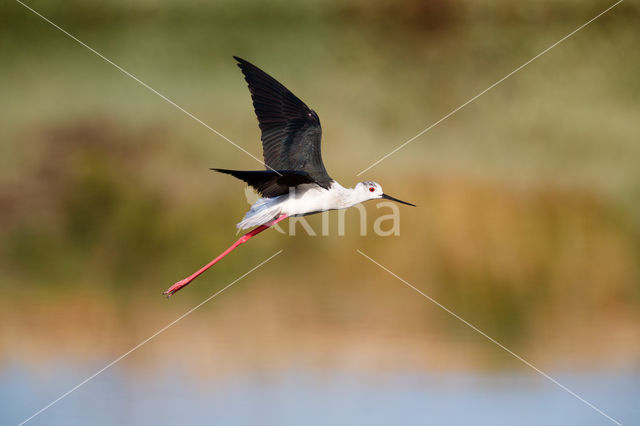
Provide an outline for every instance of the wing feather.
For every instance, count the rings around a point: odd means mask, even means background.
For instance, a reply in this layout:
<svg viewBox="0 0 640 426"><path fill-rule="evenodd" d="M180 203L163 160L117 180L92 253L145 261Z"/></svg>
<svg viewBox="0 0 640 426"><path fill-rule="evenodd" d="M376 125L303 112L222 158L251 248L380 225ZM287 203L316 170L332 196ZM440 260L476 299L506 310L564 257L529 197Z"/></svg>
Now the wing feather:
<svg viewBox="0 0 640 426"><path fill-rule="evenodd" d="M285 87L266 73L250 63L238 57L234 57L243 73L248 84L252 99L254 108L262 133L263 155L265 163L269 168L277 170L287 170L304 171L317 183L324 187L328 187L332 180L327 173L321 158L321 127L318 115Z"/></svg>
<svg viewBox="0 0 640 426"><path fill-rule="evenodd" d="M243 171L213 168L211 170L231 175L245 182L263 196L269 198L274 197L288 193L291 187L303 184L316 183L315 180L304 171L290 170L280 170L274 171L270 170L248 171Z"/></svg>

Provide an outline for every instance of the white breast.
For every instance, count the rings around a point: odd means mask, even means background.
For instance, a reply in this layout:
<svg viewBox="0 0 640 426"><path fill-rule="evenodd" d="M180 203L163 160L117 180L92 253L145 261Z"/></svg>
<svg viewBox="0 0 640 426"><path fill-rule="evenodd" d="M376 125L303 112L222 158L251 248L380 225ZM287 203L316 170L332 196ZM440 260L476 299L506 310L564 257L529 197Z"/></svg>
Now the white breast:
<svg viewBox="0 0 640 426"><path fill-rule="evenodd" d="M312 184L298 186L294 192L287 196L286 200L282 202L281 206L282 212L291 216L312 213L341 208L342 193L343 187L336 182L332 182L330 189L325 189Z"/></svg>
<svg viewBox="0 0 640 426"><path fill-rule="evenodd" d="M346 189L334 181L328 190L313 184L301 185L297 186L295 191L273 198L261 198L256 201L240 223L236 224L239 229L244 229L263 224L283 214L290 216L297 216L312 213L335 209L345 208L352 204L346 202L350 190Z"/></svg>

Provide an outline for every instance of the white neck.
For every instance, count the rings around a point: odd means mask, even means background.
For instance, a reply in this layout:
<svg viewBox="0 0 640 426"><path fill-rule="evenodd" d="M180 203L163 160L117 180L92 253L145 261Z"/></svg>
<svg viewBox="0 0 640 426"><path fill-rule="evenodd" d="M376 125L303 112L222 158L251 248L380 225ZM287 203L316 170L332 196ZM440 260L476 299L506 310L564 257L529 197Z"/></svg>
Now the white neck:
<svg viewBox="0 0 640 426"><path fill-rule="evenodd" d="M357 191L353 188L344 188L338 183L334 181L331 187L331 191L334 191L338 194L340 207L338 208L348 208L368 200L370 199L364 192Z"/></svg>

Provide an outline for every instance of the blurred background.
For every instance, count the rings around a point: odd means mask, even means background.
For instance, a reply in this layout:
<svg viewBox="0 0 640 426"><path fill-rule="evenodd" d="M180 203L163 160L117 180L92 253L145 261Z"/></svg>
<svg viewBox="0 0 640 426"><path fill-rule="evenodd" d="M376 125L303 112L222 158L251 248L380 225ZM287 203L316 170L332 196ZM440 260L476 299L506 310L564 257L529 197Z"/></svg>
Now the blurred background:
<svg viewBox="0 0 640 426"><path fill-rule="evenodd" d="M371 232L373 220L389 211L368 202L368 236L360 236L357 210L347 212L346 236L337 236L337 212L330 213L330 235L310 237L300 227L295 237L271 231L257 237L168 301L161 292L211 259L235 240L235 226L248 208L241 183L207 168L255 169L258 163L15 2L3 2L0 11L0 390L0 423L15 425L277 251L283 253L31 421L35 425L66 424L607 424L611 422L355 252L358 248L618 420L629 425L640 419L640 148L639 11L637 2L622 4L359 178L357 173L612 4L603 0L511 2L507 0L295 1L93 0L56 2L32 0L29 5L260 158L259 132L246 85L231 56L245 57L273 75L319 113L323 124L323 157L331 175L347 187L361 180L377 180L388 193L420 206L401 209L400 236L380 237ZM309 224L319 231L322 218L310 217Z"/></svg>

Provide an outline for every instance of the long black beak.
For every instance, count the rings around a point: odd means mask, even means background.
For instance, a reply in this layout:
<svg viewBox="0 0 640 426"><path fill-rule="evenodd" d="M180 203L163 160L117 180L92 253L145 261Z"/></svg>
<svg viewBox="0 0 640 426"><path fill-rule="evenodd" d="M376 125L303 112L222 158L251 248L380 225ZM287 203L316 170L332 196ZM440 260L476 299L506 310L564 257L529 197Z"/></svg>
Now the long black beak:
<svg viewBox="0 0 640 426"><path fill-rule="evenodd" d="M385 194L382 194L382 198L390 200L401 203L407 205L416 207L415 205L395 198Z"/></svg>

